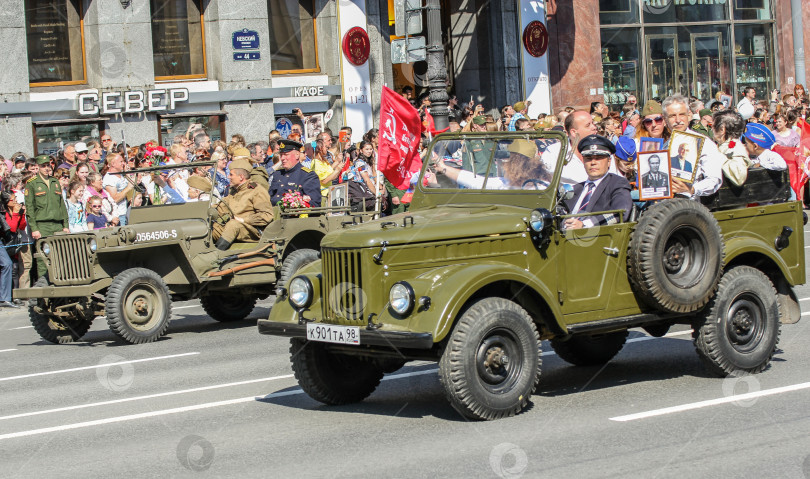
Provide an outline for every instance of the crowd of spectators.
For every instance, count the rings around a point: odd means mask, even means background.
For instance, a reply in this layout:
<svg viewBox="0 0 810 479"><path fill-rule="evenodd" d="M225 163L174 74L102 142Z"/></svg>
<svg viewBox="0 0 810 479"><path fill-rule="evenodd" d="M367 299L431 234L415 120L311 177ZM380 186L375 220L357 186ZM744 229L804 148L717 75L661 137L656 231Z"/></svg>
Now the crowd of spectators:
<svg viewBox="0 0 810 479"><path fill-rule="evenodd" d="M349 210L379 210L382 215L406 211L417 175L411 181L411 190L397 190L377 168L378 130L366 131L361 142L351 143L351 127L345 126L335 133L327 129L313 138L305 138L302 126L296 123L286 138L274 129L268 136L249 143L241 134L233 134L228 141L212 139L202 125L194 124L164 147L153 140L136 145L119 143L109 134L66 144L56 154L31 157L19 151L6 158L0 156L0 202L4 249L0 247L0 307L20 307L11 297L11 288L31 285L43 271L35 266L32 256L33 240L56 231L78 232L127 224L132 207L199 201L209 194L222 198L229 195L232 162L246 160L251 166L250 185L268 189L273 206L326 207L331 186L347 182ZM497 109L472 102L461 106L455 96L450 96L450 131L499 131L560 130L569 137L569 152L580 160L568 164L562 174L562 181L574 184L586 182L585 159L578 150L580 140L595 134L609 140L615 155L609 170L633 182L637 178L633 163L642 136L667 140L673 130L688 130L708 137L694 181L690 186L673 179L674 193L692 197L715 192L725 178L736 184L744 182L747 167L781 168L785 161L776 159L786 151L806 175L806 151L800 151L799 121L807 117L808 97L799 85L794 92L780 96L775 90L767 100L758 100L756 90L746 87L743 99L735 105L723 94L707 102L678 95L660 102L649 101L640 109L635 96L630 96L620 111L612 111L602 102L594 102L587 111L564 106L554 114L529 115L530 101L520 101ZM427 93L416 98L408 86L400 93L419 111L425 138L435 131ZM59 196L43 217L39 189L52 187ZM189 164L187 169L159 169L151 173L125 174L130 169ZM774 141L744 141L748 132L766 130ZM293 192L301 203L285 204L290 196ZM195 166L196 162L211 160L213 165ZM26 201L38 204L39 214Z"/></svg>

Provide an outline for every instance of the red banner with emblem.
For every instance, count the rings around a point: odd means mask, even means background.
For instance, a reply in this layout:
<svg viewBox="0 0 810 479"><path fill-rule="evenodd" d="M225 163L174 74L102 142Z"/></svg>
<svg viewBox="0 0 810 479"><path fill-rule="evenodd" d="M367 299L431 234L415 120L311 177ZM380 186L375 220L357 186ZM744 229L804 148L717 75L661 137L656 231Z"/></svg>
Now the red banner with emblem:
<svg viewBox="0 0 810 479"><path fill-rule="evenodd" d="M378 149L378 169L397 189L406 190L413 174L421 164L419 160L418 147L421 140L421 127L419 114L415 108L403 97L387 87L383 86L381 98L379 142Z"/></svg>

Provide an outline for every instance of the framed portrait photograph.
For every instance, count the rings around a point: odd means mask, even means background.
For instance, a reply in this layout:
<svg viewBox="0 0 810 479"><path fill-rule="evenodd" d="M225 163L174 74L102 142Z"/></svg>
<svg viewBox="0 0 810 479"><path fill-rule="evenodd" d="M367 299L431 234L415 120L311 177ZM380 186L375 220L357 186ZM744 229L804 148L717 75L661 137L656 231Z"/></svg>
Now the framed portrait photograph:
<svg viewBox="0 0 810 479"><path fill-rule="evenodd" d="M639 151L659 151L664 149L664 141L662 138L658 138L642 137L640 140L640 146Z"/></svg>
<svg viewBox="0 0 810 479"><path fill-rule="evenodd" d="M673 176L687 183L692 183L703 142L703 138L699 136L679 131L674 131L670 140L669 153L671 165L671 172Z"/></svg>
<svg viewBox="0 0 810 479"><path fill-rule="evenodd" d="M348 192L348 183L337 184L329 186L328 196L327 197L329 207L349 207Z"/></svg>
<svg viewBox="0 0 810 479"><path fill-rule="evenodd" d="M638 177L639 201L643 201L672 198L671 176L669 156L669 152L665 150L657 150L638 153L637 165Z"/></svg>

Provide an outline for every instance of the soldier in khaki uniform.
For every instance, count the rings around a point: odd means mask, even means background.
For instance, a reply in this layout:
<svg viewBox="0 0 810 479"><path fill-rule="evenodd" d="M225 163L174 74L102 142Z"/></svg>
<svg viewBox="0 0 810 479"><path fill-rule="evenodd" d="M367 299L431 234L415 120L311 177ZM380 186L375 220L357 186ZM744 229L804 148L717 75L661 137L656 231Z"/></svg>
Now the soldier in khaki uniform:
<svg viewBox="0 0 810 479"><path fill-rule="evenodd" d="M246 148L241 147L233 150L233 160L245 160L251 165L250 174L250 181L254 183L259 187L268 190L269 188L269 176L266 169L262 166L254 166L253 158L250 155L250 151Z"/></svg>
<svg viewBox="0 0 810 479"><path fill-rule="evenodd" d="M257 228L263 228L273 220L272 207L267 189L257 185L250 180L250 173L253 168L249 161L243 159L233 160L230 166L230 180L231 188L229 194L217 206L220 217L213 227L213 238L216 242L216 247L221 250L227 250L234 241L258 241L260 234Z"/></svg>
<svg viewBox="0 0 810 479"><path fill-rule="evenodd" d="M26 183L24 191L27 220L31 228L33 239L38 240L43 237L49 236L60 231L69 232L68 225L68 213L62 195L62 189L59 181L51 176L52 169L48 155L40 155L35 158L39 168L38 174L33 177ZM43 260L37 258L37 269L39 277L44 277L48 271Z"/></svg>

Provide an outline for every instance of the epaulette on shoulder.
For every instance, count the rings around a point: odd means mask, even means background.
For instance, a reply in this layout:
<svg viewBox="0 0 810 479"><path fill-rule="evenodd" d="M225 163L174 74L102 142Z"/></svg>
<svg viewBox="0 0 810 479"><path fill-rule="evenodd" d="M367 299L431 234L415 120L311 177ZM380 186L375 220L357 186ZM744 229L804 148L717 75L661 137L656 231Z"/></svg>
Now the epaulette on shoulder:
<svg viewBox="0 0 810 479"><path fill-rule="evenodd" d="M312 169L302 166L302 168L301 169L306 172L312 172Z"/></svg>
<svg viewBox="0 0 810 479"><path fill-rule="evenodd" d="M32 176L32 177L28 179L26 183L29 183L33 181L37 178L37 175L36 175Z"/></svg>

